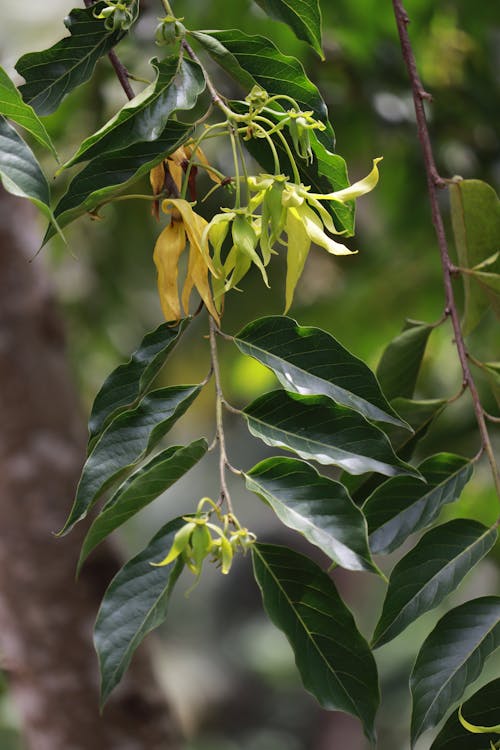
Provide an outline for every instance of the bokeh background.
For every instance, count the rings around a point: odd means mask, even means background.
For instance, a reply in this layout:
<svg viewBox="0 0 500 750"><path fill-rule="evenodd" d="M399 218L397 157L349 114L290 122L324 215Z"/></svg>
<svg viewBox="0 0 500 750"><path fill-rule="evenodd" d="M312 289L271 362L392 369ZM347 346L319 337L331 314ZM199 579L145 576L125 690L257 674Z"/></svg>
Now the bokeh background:
<svg viewBox="0 0 500 750"><path fill-rule="evenodd" d="M433 322L443 314L443 297L439 258L433 234L408 82L402 61L389 0L339 0L323 3L325 63L280 24L272 22L248 0L175 1L174 9L190 28L239 28L270 36L284 52L298 56L326 99L337 137L337 150L347 161L352 181L368 173L373 156L384 156L378 189L359 202L355 245L360 254L340 261L319 250L311 253L290 314L303 324L319 325L374 368L386 344L400 331L406 317ZM186 598L189 577L180 578L167 620L154 644L158 674L176 708L186 736L186 750L364 750L366 744L354 720L322 711L300 686L289 645L264 617L248 559L239 561L227 579L214 570L205 571L200 585ZM162 321L151 254L159 228L141 201L105 207L99 222L84 218L67 229L68 248L56 239L43 251L55 284L68 334L69 355L85 413L107 373L128 357L144 333ZM428 110L439 173L484 179L498 189L500 182L500 16L497 3L471 3L464 0L409 0L410 32L424 85L435 97ZM427 615L377 653L385 702L379 718L380 748L405 750L409 712L408 677L417 648L444 609L472 595L499 592L498 550L472 573L442 608ZM66 98L59 112L46 120L63 160L70 156L81 139L102 125L123 102L123 94L104 59L92 81ZM61 21L73 6L64 0L28 4L2 0L0 62L10 73L20 54L51 45L65 32ZM218 494L214 457L209 457L166 495L123 529L118 538L125 557L135 553L169 517L192 510L201 496ZM273 259L270 290L263 289L259 272L250 274L227 302L223 328L232 333L258 315L283 312L284 258ZM460 388L460 375L448 325L433 332L418 385L418 398L449 397ZM479 444L467 396L448 409L421 444L417 459L443 449L473 457ZM225 394L239 408L273 384L273 375L223 342L220 347ZM206 318L199 316L161 374L162 383L198 382L208 370ZM381 586L373 576L342 572L335 579L367 636L379 613ZM142 18L133 40L125 40L117 50L128 69L140 76L149 76L148 60L159 52L150 41L162 4L144 0ZM286 535L261 502L232 483L237 516L267 541L283 541L302 550L302 539ZM498 515L486 465L480 465L460 501L445 511L446 516L470 516L491 524ZM213 391L209 387L170 435L174 443L214 434ZM231 462L245 470L267 454L235 415L225 418ZM468 343L475 356L492 361L500 359L499 325L487 315ZM0 748L20 750L15 711L0 673ZM496 405L486 382L477 375L486 408L495 413ZM233 97L241 92L214 70L219 90ZM207 149L209 158L224 172L226 155ZM442 192L442 208L449 225L447 194ZM65 188L62 177L53 185L56 195ZM44 166L51 175L55 166L46 159Z"/></svg>

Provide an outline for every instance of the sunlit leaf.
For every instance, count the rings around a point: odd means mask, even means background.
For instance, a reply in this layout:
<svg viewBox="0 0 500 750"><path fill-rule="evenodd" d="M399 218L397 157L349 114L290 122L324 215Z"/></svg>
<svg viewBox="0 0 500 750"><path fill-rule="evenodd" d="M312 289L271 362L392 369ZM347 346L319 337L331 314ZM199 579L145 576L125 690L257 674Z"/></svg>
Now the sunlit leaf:
<svg viewBox="0 0 500 750"><path fill-rule="evenodd" d="M326 709L344 711L361 719L367 737L374 742L374 719L379 700L377 672L373 656L366 642L357 629L354 619L337 592L333 581L311 560L287 548L259 543L252 547L255 577L261 590L265 609L273 623L284 632L291 644L299 671L304 685Z"/></svg>
<svg viewBox="0 0 500 750"><path fill-rule="evenodd" d="M353 503L342 484L322 476L311 466L303 461L282 457L274 457L261 462L246 473L246 487L262 497L285 525L301 533L340 566L353 570L367 570L376 571L368 549L366 522L362 513Z"/></svg>
<svg viewBox="0 0 500 750"><path fill-rule="evenodd" d="M185 523L182 519L178 518L163 526L145 549L126 564L113 579L104 596L95 624L94 643L98 655L101 675L101 707L105 703L111 692L123 676L137 647L148 633L162 623L166 617L168 604L172 590L182 570L182 562L178 559L171 565L160 567L153 567L150 562L159 562L167 550L172 544L175 534Z"/></svg>
<svg viewBox="0 0 500 750"><path fill-rule="evenodd" d="M412 748L418 738L425 730L436 726L452 706L460 700L467 686L480 676L486 659L500 646L500 597L491 596L478 598L467 602L450 611L439 621L422 646L413 669L410 682L413 704L411 727Z"/></svg>
<svg viewBox="0 0 500 750"><path fill-rule="evenodd" d="M378 647L391 640L424 613L434 608L452 591L458 586L466 574L490 551L497 538L497 528L490 529L473 520L456 519L439 526L426 533L412 550L398 562L391 574L382 612L374 633L372 647Z"/></svg>

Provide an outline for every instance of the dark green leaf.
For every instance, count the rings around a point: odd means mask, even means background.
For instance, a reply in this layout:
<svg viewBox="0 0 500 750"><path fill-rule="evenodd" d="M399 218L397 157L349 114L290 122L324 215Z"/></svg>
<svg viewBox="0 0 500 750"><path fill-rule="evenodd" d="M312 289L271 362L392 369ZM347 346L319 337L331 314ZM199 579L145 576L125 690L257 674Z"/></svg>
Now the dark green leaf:
<svg viewBox="0 0 500 750"><path fill-rule="evenodd" d="M453 454L441 453L424 460L418 467L427 484L417 481L411 477L396 477L388 480L378 487L367 500L363 509L368 524L370 548L374 554L391 552L403 543L409 535L433 522L438 516L442 506L457 499L471 476L473 469L472 462L465 458Z"/></svg>
<svg viewBox="0 0 500 750"><path fill-rule="evenodd" d="M305 396L278 390L259 397L244 410L250 431L269 445L294 451L303 458L315 460L323 464L334 464L353 474L360 474L370 470L387 475L406 474L419 476L417 471L396 457L385 434L351 409L338 405L325 396Z"/></svg>
<svg viewBox="0 0 500 750"><path fill-rule="evenodd" d="M191 126L172 121L167 126L159 139L155 142L137 143L120 151L113 152L104 157L91 161L71 182L66 193L56 207L55 214L60 226L65 226L84 214L95 210L103 203L123 193L142 176L148 174L152 167L161 162L166 156L174 151L187 140L192 131ZM43 242L46 242L53 236L54 232L50 227Z"/></svg>
<svg viewBox="0 0 500 750"><path fill-rule="evenodd" d="M49 135L46 130L44 125L30 106L24 102L19 91L9 77L3 68L0 66L0 114L17 123L30 133L41 144L50 150L57 160L57 154Z"/></svg>
<svg viewBox="0 0 500 750"><path fill-rule="evenodd" d="M480 559L486 555L495 543L497 536L496 528L489 529L482 524L472 520L456 519L439 526L426 533L417 544L395 567L390 578L381 616L375 630L371 647L378 647L393 639L422 614L434 608L452 591L458 586L464 577Z"/></svg>
<svg viewBox="0 0 500 750"><path fill-rule="evenodd" d="M97 395L94 402L89 420L89 445L93 445L97 436L110 421L120 412L131 407L143 396L162 367L170 353L191 320L187 317L176 324L170 323L163 323L155 330L146 334L137 350L133 352L129 362L118 367L108 376Z"/></svg>
<svg viewBox="0 0 500 750"><path fill-rule="evenodd" d="M272 545L256 544L252 548L255 577L262 593L264 606L272 622L284 632L291 644L304 686L313 694L325 709L345 711L361 719L367 737L374 742L374 719L379 700L376 664L368 645L357 629L354 619L337 592L333 581L310 559L287 548Z"/></svg>
<svg viewBox="0 0 500 750"><path fill-rule="evenodd" d="M486 183L479 180L462 180L449 184L452 224L459 265L466 269L473 269L498 251L498 239L500 235L500 202L494 189ZM490 300L479 281L468 274L463 274L465 298L465 306L462 324L464 334L469 334L477 325L490 304Z"/></svg>
<svg viewBox="0 0 500 750"><path fill-rule="evenodd" d="M268 316L248 324L234 339L240 351L256 359L271 369L285 388L301 394L322 394L328 396L338 403L359 412L368 419L392 423L405 427L385 399L372 372L363 362L348 351L329 334L318 328L299 326L293 319L282 316Z"/></svg>
<svg viewBox="0 0 500 750"><path fill-rule="evenodd" d="M419 400L420 401L402 398L397 398L391 401L391 405L397 412L412 428L413 434L400 428L387 425L385 429L397 454L404 460L409 460L413 453L419 441L423 439L434 420L441 414L449 402L445 399Z"/></svg>
<svg viewBox="0 0 500 750"><path fill-rule="evenodd" d="M16 64L16 71L24 77L26 82L20 89L24 100L30 104L39 115L47 115L56 110L64 96L91 77L98 59L109 52L123 37L127 33L120 29L116 31L109 31L105 28L103 19L96 19L94 13L98 14L107 4L100 2L89 8L83 9L77 8L72 10L64 22L71 35L64 38L50 48L39 52L33 52L23 55Z"/></svg>
<svg viewBox="0 0 500 750"><path fill-rule="evenodd" d="M376 570L368 549L366 522L362 513L353 503L343 485L320 475L314 468L305 462L283 457L276 457L260 462L246 474L246 487L261 496L285 525L301 533L334 561L343 567L354 570Z"/></svg>
<svg viewBox="0 0 500 750"><path fill-rule="evenodd" d="M483 687L462 705L462 715L468 722L478 726L494 726L498 724L500 713L500 679L496 679ZM494 741L498 741L498 735L478 734L473 734L465 729L458 719L458 712L454 712L448 720L432 745L430 750L485 750L490 738Z"/></svg>
<svg viewBox="0 0 500 750"><path fill-rule="evenodd" d="M317 0L256 0L259 6L270 16L289 25L299 39L307 41L324 61L324 57L321 45L321 11Z"/></svg>
<svg viewBox="0 0 500 750"><path fill-rule="evenodd" d="M433 329L430 325L414 321L407 320L403 330L386 348L383 353L377 369L378 380L387 399L391 400L397 397L412 399L418 374L429 336Z"/></svg>
<svg viewBox="0 0 500 750"><path fill-rule="evenodd" d="M418 738L425 730L436 726L452 706L460 700L466 688L470 684L480 675L486 660L500 645L500 597L489 596L471 600L447 613L438 623L425 641L418 655L411 677L410 684L413 702L411 728L412 748Z"/></svg>
<svg viewBox="0 0 500 750"><path fill-rule="evenodd" d="M170 595L183 567L182 562L178 559L172 564L161 567L153 567L150 562L160 562L172 544L176 533L185 523L182 519L178 518L163 526L145 549L126 564L113 579L104 596L95 624L94 641L99 660L101 676L101 706L105 703L114 687L119 683L129 664L135 650L147 634L165 620Z"/></svg>
<svg viewBox="0 0 500 750"><path fill-rule="evenodd" d="M117 151L131 146L136 143L156 141L162 134L170 117L175 112L192 109L195 105L198 97L205 88L205 78L199 65L187 58L172 56L160 62L154 58L151 62L157 73L155 82L128 103L107 123L98 131L84 141L76 153L64 166L68 167L79 162L97 158L111 151Z"/></svg>
<svg viewBox="0 0 500 750"><path fill-rule="evenodd" d="M83 468L73 507L67 520L60 534L66 534L79 521L84 518L96 499L112 482L116 477L145 457L183 414L200 392L202 385L174 386L155 390L146 395L136 408L119 414L102 434L88 458Z"/></svg>
<svg viewBox="0 0 500 750"><path fill-rule="evenodd" d="M93 549L106 537L130 518L145 507L171 486L201 459L207 450L207 442L202 439L185 446L172 446L161 452L128 478L117 490L103 508L92 524L82 545L78 566L78 572L83 563Z"/></svg>
<svg viewBox="0 0 500 750"><path fill-rule="evenodd" d="M28 199L40 209L49 220L53 222L53 215L50 206L50 189L46 178L32 151L11 125L6 121L4 117L0 116L0 178L5 189L11 194Z"/></svg>

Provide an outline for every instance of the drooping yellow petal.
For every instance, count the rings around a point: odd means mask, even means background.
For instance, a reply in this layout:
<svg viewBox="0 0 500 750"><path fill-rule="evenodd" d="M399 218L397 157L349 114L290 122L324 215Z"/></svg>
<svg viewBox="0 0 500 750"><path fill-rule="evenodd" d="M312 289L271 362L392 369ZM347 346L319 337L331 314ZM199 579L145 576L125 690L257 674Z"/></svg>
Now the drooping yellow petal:
<svg viewBox="0 0 500 750"><path fill-rule="evenodd" d="M207 266L213 275L217 274L208 253L208 247L207 243L203 243L203 234L208 223L205 219L194 212L190 203L184 199L165 199L162 204L163 211L169 212L172 207L177 210L182 219L186 232L190 244L195 246L198 251L202 256Z"/></svg>
<svg viewBox="0 0 500 750"><path fill-rule="evenodd" d="M463 727L468 731L472 733L480 734L491 733L500 734L500 724L495 725L491 726L487 726L475 725L469 722L463 717L462 710L462 706L459 707L458 716L459 720Z"/></svg>
<svg viewBox="0 0 500 750"><path fill-rule="evenodd" d="M151 187L154 195L157 195L162 192L164 188L165 176L165 170L163 161L151 169L149 176Z"/></svg>
<svg viewBox="0 0 500 750"><path fill-rule="evenodd" d="M158 290L163 313L167 321L181 319L181 312L178 291L178 262L186 244L186 238L184 228L181 222L172 219L171 223L162 231L157 240L153 255L158 274Z"/></svg>
<svg viewBox="0 0 500 750"><path fill-rule="evenodd" d="M295 289L298 281L302 273L311 245L311 241L305 229L302 221L294 209L290 209L287 213L286 225L285 229L288 236L287 261L287 267L285 293L285 307L284 314L287 313L292 303Z"/></svg>
<svg viewBox="0 0 500 750"><path fill-rule="evenodd" d="M220 320L219 315L214 305L212 294L208 278L208 268L198 248L191 244L190 249L187 274L182 293L182 304L187 314L189 310L189 302L193 286L196 288L209 312L219 325Z"/></svg>
<svg viewBox="0 0 500 750"><path fill-rule="evenodd" d="M322 247L332 254L337 255L349 255L358 252L349 250L346 246L331 239L323 230L323 225L320 219L314 211L304 203L303 205L290 209L301 221L306 232L312 242Z"/></svg>
<svg viewBox="0 0 500 750"><path fill-rule="evenodd" d="M193 148L193 144L186 144L184 148L186 152L187 157L190 161L192 159L200 163L204 166L205 170L209 176L212 181L217 184L221 184L222 181L219 175L216 174L211 168L206 156L200 146L197 146L195 151Z"/></svg>
<svg viewBox="0 0 500 750"><path fill-rule="evenodd" d="M384 157L380 157L373 160L373 167L371 171L366 177L361 180L356 182L347 188L324 195L318 194L314 194L312 197L322 200L334 200L343 203L347 201L353 200L371 191L377 185L379 178L379 171L377 165Z"/></svg>
<svg viewBox="0 0 500 750"><path fill-rule="evenodd" d="M181 146L168 156L168 165L170 173L176 185L179 192L181 191L184 174L183 164L189 160L184 146Z"/></svg>

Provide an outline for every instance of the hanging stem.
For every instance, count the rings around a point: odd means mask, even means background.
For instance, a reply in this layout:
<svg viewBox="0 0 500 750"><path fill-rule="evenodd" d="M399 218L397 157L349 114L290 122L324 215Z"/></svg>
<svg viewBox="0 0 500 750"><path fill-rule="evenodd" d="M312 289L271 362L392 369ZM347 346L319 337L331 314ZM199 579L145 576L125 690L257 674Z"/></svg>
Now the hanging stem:
<svg viewBox="0 0 500 750"><path fill-rule="evenodd" d="M420 80L408 32L409 18L401 0L392 0L401 46L402 54L410 79L416 115L417 131L423 154L433 223L438 243L442 267L446 304L445 309L451 320L454 334L454 341L461 366L464 385L469 389L484 451L490 464L497 494L500 499L500 476L489 434L484 412L476 386L470 369L467 350L461 329L459 316L452 286L452 275L454 267L451 261L442 217L437 196L437 189L445 186L446 182L439 174L436 168L423 102L432 98L425 90Z"/></svg>
<svg viewBox="0 0 500 750"><path fill-rule="evenodd" d="M209 334L211 361L214 376L216 396L216 434L215 438L219 446L219 466L220 488L220 504L226 503L227 509L229 514L234 515L231 499L226 480L226 468L232 469L227 457L223 421L223 411L224 399L222 389L216 339L217 325L211 316L209 316Z"/></svg>

